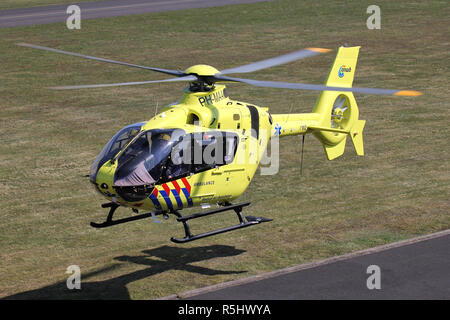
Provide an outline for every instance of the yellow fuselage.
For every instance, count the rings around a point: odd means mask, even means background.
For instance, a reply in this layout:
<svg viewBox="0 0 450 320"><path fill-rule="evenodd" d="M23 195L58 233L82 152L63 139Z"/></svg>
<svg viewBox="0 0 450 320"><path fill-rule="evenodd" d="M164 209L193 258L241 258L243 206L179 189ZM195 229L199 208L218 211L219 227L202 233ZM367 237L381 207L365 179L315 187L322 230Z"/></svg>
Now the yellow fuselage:
<svg viewBox="0 0 450 320"><path fill-rule="evenodd" d="M362 133L365 121L360 119L357 105L352 92L322 91L311 113L284 114L270 115L268 109L250 104L229 99L224 84L217 84L205 90L191 91L189 87L184 89L181 101L166 107L157 115L146 122L140 127L141 131L168 129L181 129L187 134L209 132L233 133L237 142L234 158L231 162L198 173L194 170L177 179L165 179L164 183L158 181L150 186L151 194L135 201L126 200L118 194L117 188L114 184L118 161L115 161L128 146L121 146L121 150L111 159L99 166L95 176L91 175L91 181L96 184L98 190L108 199L121 205L149 210L168 211L204 204L225 204L238 197L246 190L254 175L271 138L285 136L312 133L322 144L329 160L339 157L344 151L346 137L350 135L358 155L364 155ZM351 87L358 53L360 47L341 47L328 77L327 84L333 86ZM186 70L186 75L191 72L206 77L217 73L217 69L204 65L197 65ZM341 73L342 65L351 66L345 73Z"/></svg>
<svg viewBox="0 0 450 320"><path fill-rule="evenodd" d="M122 205L150 210L156 209L166 211L209 203L226 203L238 197L246 190L258 167L262 154L266 148L271 136L275 132L273 123L267 109L242 102L232 100L227 96L225 85L217 85L214 89L208 92L191 92L187 89L184 90L184 95L180 102L166 107L157 115L146 122L140 131L168 128L181 129L187 133L204 132L212 131L233 132L238 135L238 141L236 153L232 163L175 180L156 185L151 196L141 201L129 202L120 198L114 188L114 176L117 166L117 162L107 161L98 171L96 178L97 186L104 185L108 188L97 188L105 197Z"/></svg>

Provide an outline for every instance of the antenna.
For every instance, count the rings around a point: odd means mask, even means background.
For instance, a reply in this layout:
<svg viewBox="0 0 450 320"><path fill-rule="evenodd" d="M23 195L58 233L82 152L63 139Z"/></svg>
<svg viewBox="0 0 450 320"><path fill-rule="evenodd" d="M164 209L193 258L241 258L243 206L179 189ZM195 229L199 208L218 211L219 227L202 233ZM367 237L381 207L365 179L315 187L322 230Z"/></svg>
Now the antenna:
<svg viewBox="0 0 450 320"><path fill-rule="evenodd" d="M155 117L157 114L158 106L158 102L160 101L157 100L155 108Z"/></svg>
<svg viewBox="0 0 450 320"><path fill-rule="evenodd" d="M300 171L300 176L302 176L302 170L303 162L304 146L305 138L305 134L303 134L302 137L302 141L301 156Z"/></svg>

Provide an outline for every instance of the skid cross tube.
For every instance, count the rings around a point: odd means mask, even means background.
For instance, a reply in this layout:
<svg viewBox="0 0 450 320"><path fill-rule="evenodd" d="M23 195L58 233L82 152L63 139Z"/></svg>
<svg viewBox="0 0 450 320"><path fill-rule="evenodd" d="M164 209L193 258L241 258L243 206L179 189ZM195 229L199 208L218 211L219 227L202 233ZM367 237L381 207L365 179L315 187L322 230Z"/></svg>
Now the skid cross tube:
<svg viewBox="0 0 450 320"><path fill-rule="evenodd" d="M242 216L242 209L244 206L248 206L251 202L247 202L234 205L229 204L221 208L201 213L198 213L186 216L183 216L177 211L172 212L177 216L177 221L183 223L185 234L185 238L178 238L172 237L170 241L177 243L183 243L196 240L207 237L227 232L234 230L251 226L264 222L271 221L271 219L265 219L267 218L248 216L245 220ZM230 210L234 210L237 215L239 220L239 224L215 230L195 235L192 235L190 228L187 221L190 220Z"/></svg>

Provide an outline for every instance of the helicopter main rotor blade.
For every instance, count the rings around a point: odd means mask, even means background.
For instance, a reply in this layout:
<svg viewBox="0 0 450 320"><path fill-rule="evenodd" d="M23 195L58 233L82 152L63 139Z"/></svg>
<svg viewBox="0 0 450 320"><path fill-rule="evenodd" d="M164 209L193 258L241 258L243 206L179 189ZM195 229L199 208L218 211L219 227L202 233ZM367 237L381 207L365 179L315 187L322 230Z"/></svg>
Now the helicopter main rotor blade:
<svg viewBox="0 0 450 320"><path fill-rule="evenodd" d="M381 89L374 88L342 87L336 87L321 85L312 84L290 83L286 82L266 81L238 78L226 77L228 76L215 75L214 78L219 81L224 81L239 82L244 83L255 86L274 88L305 90L328 91L336 91L351 92L368 94L385 95L412 96L418 96L423 94L417 91L409 90Z"/></svg>
<svg viewBox="0 0 450 320"><path fill-rule="evenodd" d="M181 77L187 75L183 71L177 70L173 70L157 68L149 67L118 61L102 58L75 53L61 50L42 46L25 43L17 43L17 45L21 46L48 51L58 53L79 57L98 61L116 64L128 66L143 69L150 70L171 75Z"/></svg>
<svg viewBox="0 0 450 320"><path fill-rule="evenodd" d="M50 89L59 90L81 89L90 88L96 88L109 87L122 86L137 85L153 83L175 82L180 81L180 82L185 81L190 81L197 80L197 77L192 75L188 75L190 76L186 76L177 78L172 78L160 80L147 81L133 82L115 83L107 84L103 84L81 85L62 86L54 87L50 87Z"/></svg>
<svg viewBox="0 0 450 320"><path fill-rule="evenodd" d="M253 72L259 70L268 68L301 59L317 55L323 53L331 51L330 49L318 48L307 48L302 50L297 51L287 54L264 60L233 68L226 69L221 71L220 74L242 73L246 73Z"/></svg>

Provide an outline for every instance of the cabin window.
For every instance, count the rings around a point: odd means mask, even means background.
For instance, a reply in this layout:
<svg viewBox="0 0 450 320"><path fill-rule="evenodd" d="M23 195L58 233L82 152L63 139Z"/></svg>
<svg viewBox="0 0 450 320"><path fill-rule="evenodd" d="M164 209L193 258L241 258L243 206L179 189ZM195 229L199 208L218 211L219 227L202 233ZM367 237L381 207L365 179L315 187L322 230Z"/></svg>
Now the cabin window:
<svg viewBox="0 0 450 320"><path fill-rule="evenodd" d="M199 123L199 118L196 114L192 113L189 113L187 117L186 123L192 125L193 125L197 123Z"/></svg>
<svg viewBox="0 0 450 320"><path fill-rule="evenodd" d="M260 127L259 120L259 114L258 110L255 106L247 105L248 110L249 108L251 119L251 128L252 130L251 134L257 139L259 139L259 125Z"/></svg>
<svg viewBox="0 0 450 320"><path fill-rule="evenodd" d="M172 152L168 160L165 171L163 181L170 181L192 174L198 173L224 165L232 163L234 159L237 148L238 140L238 136L234 133L215 131L210 132L196 133L186 135L178 144L173 147Z"/></svg>

